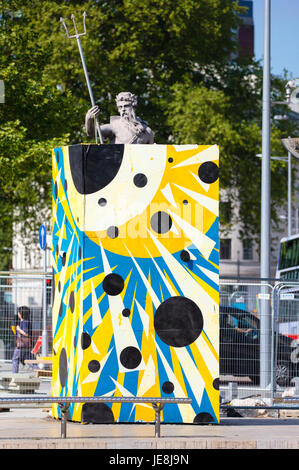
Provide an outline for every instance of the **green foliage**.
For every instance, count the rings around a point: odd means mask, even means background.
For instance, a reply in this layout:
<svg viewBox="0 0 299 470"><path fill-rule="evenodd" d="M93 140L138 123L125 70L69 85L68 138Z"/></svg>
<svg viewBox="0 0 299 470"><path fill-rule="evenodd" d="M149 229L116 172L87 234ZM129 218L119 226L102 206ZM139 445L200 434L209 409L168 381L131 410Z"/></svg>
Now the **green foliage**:
<svg viewBox="0 0 299 470"><path fill-rule="evenodd" d="M238 24L236 12L241 10L237 3L230 0L68 0L0 0L0 79L5 82L5 103L0 105L0 260L0 269L9 265L13 221L20 222L24 235L34 232L51 208L51 149L56 146L87 141L83 126L85 114L90 103L76 40L67 38L59 17L64 18L72 34L74 31L70 15L75 14L79 31L83 29L82 16L86 10L87 35L81 39L95 99L101 110L100 121L105 122L116 112L115 95L121 91L131 91L138 96L138 114L148 121L155 132L155 140L159 143L168 143L171 135L176 143L219 143L221 150L221 182L223 189L233 188L232 202L240 200L243 208L244 230L257 228L260 162L254 155L260 151L261 73L259 64L231 62L231 55L238 50L233 32ZM277 179L285 177L283 167L276 167ZM274 131L274 144L278 142L281 130ZM256 87L247 87L253 76L256 81ZM275 86L282 92L282 84L280 80Z"/></svg>
<svg viewBox="0 0 299 470"><path fill-rule="evenodd" d="M234 217L229 224L222 213L220 203L220 226L223 233L238 222L240 229L239 236L246 239L255 237L259 242L260 226L261 173L261 159L256 156L261 154L262 132L261 124L262 112L262 70L257 62L239 60L231 63L215 73L215 68L206 67L205 73L196 74L192 81L188 79L183 83L175 84L172 88L172 99L167 111L169 127L173 130L172 141L178 143L218 144L220 148L220 182L221 196L220 200L230 202L231 206L237 209L234 213ZM278 230L277 208L286 202L287 194L287 164L283 161L271 161L271 211L273 227ZM286 155L280 140L289 135L298 136L298 126L291 120L278 122L272 119L271 142L272 155ZM284 80L273 76L272 85L273 100L284 101ZM273 116L279 112L283 114L286 110L279 105L273 108Z"/></svg>

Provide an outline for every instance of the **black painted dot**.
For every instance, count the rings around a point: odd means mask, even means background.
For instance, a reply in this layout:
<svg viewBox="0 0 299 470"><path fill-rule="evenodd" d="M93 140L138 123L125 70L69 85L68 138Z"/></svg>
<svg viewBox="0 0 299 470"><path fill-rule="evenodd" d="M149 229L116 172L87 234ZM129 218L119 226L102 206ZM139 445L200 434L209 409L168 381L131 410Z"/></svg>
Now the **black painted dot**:
<svg viewBox="0 0 299 470"><path fill-rule="evenodd" d="M172 163L173 162L173 158L171 157L169 157L168 160L168 162Z"/></svg>
<svg viewBox="0 0 299 470"><path fill-rule="evenodd" d="M213 385L214 389L219 390L219 378L215 378L213 382Z"/></svg>
<svg viewBox="0 0 299 470"><path fill-rule="evenodd" d="M73 342L74 349L76 349L77 343L77 337L75 336L74 335Z"/></svg>
<svg viewBox="0 0 299 470"><path fill-rule="evenodd" d="M59 360L59 378L61 386L62 387L64 387L66 385L67 377L67 357L66 350L63 348L61 349Z"/></svg>
<svg viewBox="0 0 299 470"><path fill-rule="evenodd" d="M180 254L180 257L182 261L186 262L190 261L190 255L188 251L184 250L182 250Z"/></svg>
<svg viewBox="0 0 299 470"><path fill-rule="evenodd" d="M174 386L172 382L168 381L167 381L163 383L162 388L162 389L165 394L169 394L173 393L174 389Z"/></svg>
<svg viewBox="0 0 299 470"><path fill-rule="evenodd" d="M95 373L99 371L101 366L100 367L100 362L96 360L91 360L88 364L88 368L90 372Z"/></svg>
<svg viewBox="0 0 299 470"><path fill-rule="evenodd" d="M166 212L160 211L152 215L151 220L152 221L150 221L152 229L156 232L162 234L160 233L165 233L169 231L172 225L172 219Z"/></svg>
<svg viewBox="0 0 299 470"><path fill-rule="evenodd" d="M69 303L70 309L72 313L74 312L75 304L75 298L73 290L70 295Z"/></svg>
<svg viewBox="0 0 299 470"><path fill-rule="evenodd" d="M117 227L115 226L110 226L107 230L107 235L108 237L113 239L118 237L119 233L119 231Z"/></svg>
<svg viewBox="0 0 299 470"><path fill-rule="evenodd" d="M140 173L135 175L133 181L135 185L136 186L140 188L146 186L147 182L147 178L144 174Z"/></svg>
<svg viewBox="0 0 299 470"><path fill-rule="evenodd" d="M80 260L82 256L82 250L81 245L78 250L78 256Z"/></svg>
<svg viewBox="0 0 299 470"><path fill-rule="evenodd" d="M111 408L107 404L103 403L83 403L82 410L81 421L87 423L97 424L106 423L114 423L114 416Z"/></svg>
<svg viewBox="0 0 299 470"><path fill-rule="evenodd" d="M56 247L55 251L57 256L58 256L59 250L59 248L57 244Z"/></svg>
<svg viewBox="0 0 299 470"><path fill-rule="evenodd" d="M193 422L196 424L210 424L214 422L214 419L210 413L206 412L202 412L198 414L197 414L194 419Z"/></svg>
<svg viewBox="0 0 299 470"><path fill-rule="evenodd" d="M184 205L188 204L188 200L185 199L184 201L183 199L183 203Z"/></svg>
<svg viewBox="0 0 299 470"><path fill-rule="evenodd" d="M59 279L58 284L58 290L60 293L61 289L61 283Z"/></svg>
<svg viewBox="0 0 299 470"><path fill-rule="evenodd" d="M198 338L202 331L203 327L203 317L200 308L191 300L185 297L179 296L171 297L163 302L156 311L154 319L154 327L157 334L162 341L170 346L179 347L183 347L191 344Z"/></svg>
<svg viewBox="0 0 299 470"><path fill-rule="evenodd" d="M121 293L124 287L124 282L121 276L115 273L111 273L106 276L103 281L103 288L106 293L113 296L117 295Z"/></svg>
<svg viewBox="0 0 299 470"><path fill-rule="evenodd" d="M107 204L107 200L105 198L101 198L98 200L98 204L102 207L103 207Z"/></svg>
<svg viewBox="0 0 299 470"><path fill-rule="evenodd" d="M90 346L91 342L91 338L89 334L85 332L84 331L81 335L81 346L83 350L87 349Z"/></svg>
<svg viewBox="0 0 299 470"><path fill-rule="evenodd" d="M59 314L58 312L59 316L62 316L63 310L63 302L60 303Z"/></svg>
<svg viewBox="0 0 299 470"><path fill-rule="evenodd" d="M140 363L142 359L141 352L136 347L130 346L128 347L127 347L121 352L120 357L120 361L123 366L128 369L135 369Z"/></svg>
<svg viewBox="0 0 299 470"><path fill-rule="evenodd" d="M198 170L198 175L201 180L205 183L209 184L213 183L218 179L219 175L219 169L217 165L213 162L206 162L202 164L201 164Z"/></svg>
<svg viewBox="0 0 299 470"><path fill-rule="evenodd" d="M64 185L65 191L67 191L67 185L68 187L67 182L67 181L65 178Z"/></svg>
<svg viewBox="0 0 299 470"><path fill-rule="evenodd" d="M66 260L66 252L65 252L61 255L62 265L65 266Z"/></svg>
<svg viewBox="0 0 299 470"><path fill-rule="evenodd" d="M125 318L126 317L130 316L130 310L126 308L124 310L123 308L122 314Z"/></svg>
<svg viewBox="0 0 299 470"><path fill-rule="evenodd" d="M58 195L58 189L57 182L55 182L54 189L55 199L57 199Z"/></svg>
<svg viewBox="0 0 299 470"><path fill-rule="evenodd" d="M59 163L59 151L56 152L57 163Z"/></svg>

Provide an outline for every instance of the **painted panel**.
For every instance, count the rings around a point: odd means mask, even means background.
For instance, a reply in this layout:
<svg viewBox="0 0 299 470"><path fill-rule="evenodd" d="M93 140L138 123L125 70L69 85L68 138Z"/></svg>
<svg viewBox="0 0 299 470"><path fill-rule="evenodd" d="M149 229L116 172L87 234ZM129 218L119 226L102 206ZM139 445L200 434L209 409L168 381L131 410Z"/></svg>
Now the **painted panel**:
<svg viewBox="0 0 299 470"><path fill-rule="evenodd" d="M169 423L219 422L219 275L218 200L219 153L217 145L80 145L53 149L53 265L55 281L55 295L53 307L53 376L52 393L56 396L101 396L192 397L192 405L164 405L162 420ZM100 422L149 422L155 420L151 405L119 404L73 404L70 408L70 419L77 421ZM54 405L54 415L59 418L59 409Z"/></svg>

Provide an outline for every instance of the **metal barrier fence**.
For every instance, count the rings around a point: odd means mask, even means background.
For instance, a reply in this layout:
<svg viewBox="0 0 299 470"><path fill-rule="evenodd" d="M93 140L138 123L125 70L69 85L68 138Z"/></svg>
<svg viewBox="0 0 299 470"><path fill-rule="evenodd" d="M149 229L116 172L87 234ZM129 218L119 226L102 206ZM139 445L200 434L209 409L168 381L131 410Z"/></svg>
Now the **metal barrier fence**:
<svg viewBox="0 0 299 470"><path fill-rule="evenodd" d="M30 325L32 341L32 349L36 353L47 355L52 349L52 316L51 312L52 298L52 276L40 273L34 274L18 274L14 273L8 274L4 273L0 274L0 364L1 370L9 370L9 366L11 362L15 346L16 334L16 327L19 322L17 311L19 307L24 306L28 307L30 312Z"/></svg>
<svg viewBox="0 0 299 470"><path fill-rule="evenodd" d="M233 398L242 399L253 396L258 397L271 405L282 397L290 386L299 394L299 331L299 282L280 282L256 279L220 279L220 393L222 403L227 403ZM17 322L17 310L22 304L30 307L32 334L32 348L36 355L51 355L52 341L51 307L52 303L52 276L41 273L28 275L13 273L0 273L0 389L5 387L3 383L8 384L10 378L5 379L2 373L12 372L12 358L15 345L15 329ZM19 378L20 390L26 391L26 381ZM21 364L19 373L27 372L29 366ZM31 393L34 388L32 382L28 389Z"/></svg>

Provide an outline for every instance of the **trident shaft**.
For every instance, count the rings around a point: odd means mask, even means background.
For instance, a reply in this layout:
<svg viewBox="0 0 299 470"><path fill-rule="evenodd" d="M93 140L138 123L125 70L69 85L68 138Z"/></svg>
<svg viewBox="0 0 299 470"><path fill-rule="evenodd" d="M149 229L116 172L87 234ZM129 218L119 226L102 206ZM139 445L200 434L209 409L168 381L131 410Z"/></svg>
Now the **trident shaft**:
<svg viewBox="0 0 299 470"><path fill-rule="evenodd" d="M79 34L77 28L75 18L73 14L71 16L74 25L75 33L74 35L70 35L66 25L63 18L59 18L65 29L68 39L76 38L81 59L84 72L89 93L92 106L95 106L95 104L91 86L83 52L80 39L80 36L86 35L86 11L83 14L83 21L84 31ZM96 128L101 144L103 144L103 140L99 122L97 118L95 118L96 122Z"/></svg>

